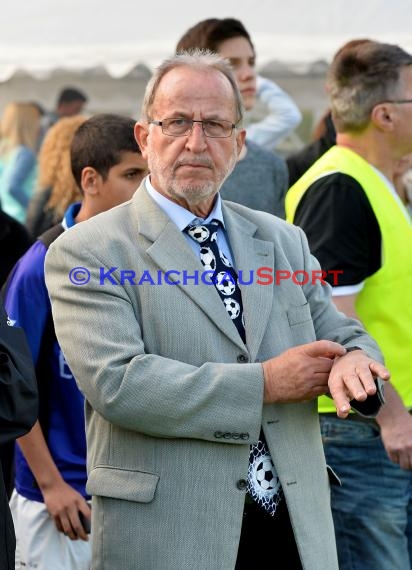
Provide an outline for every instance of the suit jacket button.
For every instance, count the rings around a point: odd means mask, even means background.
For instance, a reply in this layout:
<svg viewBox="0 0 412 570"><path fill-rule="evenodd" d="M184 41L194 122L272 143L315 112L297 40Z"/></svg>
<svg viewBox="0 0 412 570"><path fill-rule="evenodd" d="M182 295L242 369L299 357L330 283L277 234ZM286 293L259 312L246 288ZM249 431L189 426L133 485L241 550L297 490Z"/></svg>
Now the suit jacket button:
<svg viewBox="0 0 412 570"><path fill-rule="evenodd" d="M237 488L240 490L245 490L247 487L247 481L245 479L241 479L237 481Z"/></svg>
<svg viewBox="0 0 412 570"><path fill-rule="evenodd" d="M240 363L247 363L248 361L248 357L243 354L239 354L237 357L237 362Z"/></svg>

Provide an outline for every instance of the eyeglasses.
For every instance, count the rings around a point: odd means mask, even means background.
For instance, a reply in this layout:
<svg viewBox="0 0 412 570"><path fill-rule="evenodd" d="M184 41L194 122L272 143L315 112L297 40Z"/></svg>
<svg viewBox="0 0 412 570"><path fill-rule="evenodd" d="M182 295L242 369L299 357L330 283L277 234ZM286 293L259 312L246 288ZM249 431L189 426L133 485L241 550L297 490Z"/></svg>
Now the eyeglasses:
<svg viewBox="0 0 412 570"><path fill-rule="evenodd" d="M183 118L169 118L162 121L151 120L150 123L161 127L163 134L176 137L191 135L194 123L198 123L201 124L204 135L210 138L229 138L237 125L225 120L195 120Z"/></svg>
<svg viewBox="0 0 412 570"><path fill-rule="evenodd" d="M412 103L412 99L400 99L398 100L388 100L383 103L403 104Z"/></svg>

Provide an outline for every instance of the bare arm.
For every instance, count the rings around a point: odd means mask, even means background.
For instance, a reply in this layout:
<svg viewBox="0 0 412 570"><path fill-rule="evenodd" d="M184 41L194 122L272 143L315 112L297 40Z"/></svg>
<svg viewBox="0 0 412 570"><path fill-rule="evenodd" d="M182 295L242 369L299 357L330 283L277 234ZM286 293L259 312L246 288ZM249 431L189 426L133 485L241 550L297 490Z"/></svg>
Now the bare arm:
<svg viewBox="0 0 412 570"><path fill-rule="evenodd" d="M356 312L355 305L356 298L357 294L351 294L353 295L333 296L332 299L338 310L342 312L348 316L355 319L360 320L360 319Z"/></svg>
<svg viewBox="0 0 412 570"><path fill-rule="evenodd" d="M18 439L18 443L41 490L48 512L54 519L57 529L67 535L73 540L80 539L87 541L88 537L81 524L79 517L79 511L90 520L91 514L90 508L84 498L74 489L64 481L50 453L38 420L31 431L26 435Z"/></svg>

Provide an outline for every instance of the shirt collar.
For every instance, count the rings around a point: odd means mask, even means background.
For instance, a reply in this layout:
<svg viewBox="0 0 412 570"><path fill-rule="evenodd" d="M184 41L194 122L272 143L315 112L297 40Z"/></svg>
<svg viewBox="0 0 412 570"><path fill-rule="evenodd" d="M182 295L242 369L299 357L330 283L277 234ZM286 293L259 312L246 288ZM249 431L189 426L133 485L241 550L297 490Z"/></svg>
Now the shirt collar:
<svg viewBox="0 0 412 570"><path fill-rule="evenodd" d="M63 228L66 230L75 225L75 218L78 214L80 210L81 206L81 202L77 202L72 204L71 204L66 211L63 219L62 224Z"/></svg>
<svg viewBox="0 0 412 570"><path fill-rule="evenodd" d="M222 212L222 201L218 192L212 211L206 219L195 217L193 213L167 198L156 190L153 186L148 175L145 179L145 183L147 191L152 198L161 209L175 224L181 232L190 224L197 225L201 223L208 223L213 219L219 220L222 223L223 227L225 226Z"/></svg>

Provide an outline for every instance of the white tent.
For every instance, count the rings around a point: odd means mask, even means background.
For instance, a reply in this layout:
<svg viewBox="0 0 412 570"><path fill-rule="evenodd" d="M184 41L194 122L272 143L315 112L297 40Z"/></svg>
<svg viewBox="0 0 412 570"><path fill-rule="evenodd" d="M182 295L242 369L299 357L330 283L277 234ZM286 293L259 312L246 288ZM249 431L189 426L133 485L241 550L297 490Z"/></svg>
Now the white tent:
<svg viewBox="0 0 412 570"><path fill-rule="evenodd" d="M295 64L321 59L328 60L342 43L355 37L370 37L399 44L412 51L411 17L412 13L412 0L287 0L211 0L201 3L190 0L148 0L144 3L137 0L119 0L111 2L99 0L22 0L4 3L0 14L3 24L0 39L0 81L5 81L20 69L40 78L49 75L54 69L81 70L102 66L114 77L124 76L140 62L151 67L173 50L177 40L186 29L201 19L211 17L237 17L245 24L255 41L260 64L273 59Z"/></svg>
<svg viewBox="0 0 412 570"><path fill-rule="evenodd" d="M83 89L89 97L87 110L91 113L108 111L137 116L144 88L153 67L162 59L173 52L178 39L190 26L202 19L213 17L236 17L243 22L253 38L258 56L258 68L292 95L302 110L316 120L328 104L323 87L326 64L313 66L313 62L321 60L328 62L336 50L345 42L356 37L367 37L398 44L412 52L411 13L411 0L289 0L209 0L201 3L190 0L145 0L114 0L18 0L3 3L1 14L3 24L0 36L0 111L9 100L36 100L47 108L53 108L58 91L64 86L70 85Z"/></svg>

